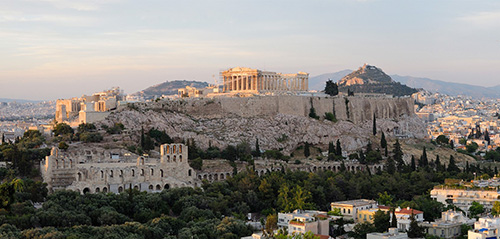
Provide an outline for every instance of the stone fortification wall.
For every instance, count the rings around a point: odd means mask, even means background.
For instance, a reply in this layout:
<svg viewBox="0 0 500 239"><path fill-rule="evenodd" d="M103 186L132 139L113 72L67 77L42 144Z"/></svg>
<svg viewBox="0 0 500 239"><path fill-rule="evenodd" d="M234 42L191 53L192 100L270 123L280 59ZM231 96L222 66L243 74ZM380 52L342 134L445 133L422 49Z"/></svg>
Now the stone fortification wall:
<svg viewBox="0 0 500 239"><path fill-rule="evenodd" d="M364 122L373 119L373 113L377 118L390 119L398 119L402 117L414 116L413 103L412 98L391 98L359 97L355 96L347 97L323 97L301 96L257 96L253 97L244 97L240 98L236 97L201 99L184 99L177 101L166 101L154 103L148 103L148 108L159 108L187 114L197 117L210 118L220 118L229 116L250 117L259 117L274 116L278 114L297 116L308 117L311 107L314 107L316 114L322 117L328 112L334 112L337 120L348 120L356 124Z"/></svg>

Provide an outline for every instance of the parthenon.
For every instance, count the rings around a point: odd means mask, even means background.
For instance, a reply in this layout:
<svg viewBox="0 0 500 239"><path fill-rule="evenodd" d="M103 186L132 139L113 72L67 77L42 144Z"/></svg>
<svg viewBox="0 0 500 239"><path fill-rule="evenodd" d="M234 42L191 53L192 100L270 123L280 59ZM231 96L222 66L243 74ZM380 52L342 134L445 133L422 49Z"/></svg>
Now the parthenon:
<svg viewBox="0 0 500 239"><path fill-rule="evenodd" d="M296 74L285 74L242 67L235 67L221 72L223 79L223 92L281 92L292 91L297 92L304 91L308 91L308 78L309 74L304 72L299 72Z"/></svg>

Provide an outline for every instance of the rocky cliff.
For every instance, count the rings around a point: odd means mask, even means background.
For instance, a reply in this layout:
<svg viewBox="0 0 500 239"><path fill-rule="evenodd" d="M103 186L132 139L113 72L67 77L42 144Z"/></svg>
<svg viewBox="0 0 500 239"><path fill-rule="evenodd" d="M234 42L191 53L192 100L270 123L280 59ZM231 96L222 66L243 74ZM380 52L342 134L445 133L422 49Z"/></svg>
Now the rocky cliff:
<svg viewBox="0 0 500 239"><path fill-rule="evenodd" d="M193 138L201 148L207 148L209 144L223 148L229 144L237 144L243 141L249 142L252 146L258 138L262 149L282 149L286 153L292 152L296 147L305 142L320 146L324 146L339 139L342 143L344 150L351 151L359 149L367 144L372 130L372 118L375 113L379 131L383 131L388 135L392 135L395 127L404 131L413 137L422 138L425 133L423 123L413 114L413 105L410 98L322 97L288 96L263 96L261 97L169 100L147 103L138 103L124 107L109 116L104 123L110 125L116 122L121 122L132 132L132 136L137 138L142 126L146 129L153 127L165 131L173 138L188 139ZM323 119L317 120L307 116L313 106L319 116L324 116L325 112L334 112L339 121L335 123Z"/></svg>

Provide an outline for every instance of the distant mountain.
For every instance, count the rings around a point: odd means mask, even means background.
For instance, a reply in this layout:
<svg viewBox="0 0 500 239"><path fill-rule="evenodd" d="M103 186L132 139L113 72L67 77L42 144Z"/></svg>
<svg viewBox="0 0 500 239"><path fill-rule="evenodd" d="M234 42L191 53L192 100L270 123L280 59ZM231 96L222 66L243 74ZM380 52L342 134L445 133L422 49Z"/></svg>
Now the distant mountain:
<svg viewBox="0 0 500 239"><path fill-rule="evenodd" d="M42 102L39 100L33 100L17 99L1 98L0 97L0 102L8 102L6 103L10 102L25 103L33 103Z"/></svg>
<svg viewBox="0 0 500 239"><path fill-rule="evenodd" d="M148 99L152 98L156 96L167 95L174 95L178 93L178 89L183 88L187 86L191 86L197 88L204 88L208 86L207 82L192 81L182 80L175 80L171 81L166 81L166 82L149 87L146 89L133 94L134 95L138 95L142 96L146 99Z"/></svg>
<svg viewBox="0 0 500 239"><path fill-rule="evenodd" d="M425 78L407 76L391 75L394 80L415 88L422 88L428 91L433 92L437 92L453 96L460 95L467 95L476 98L500 98L500 85L492 87L485 87L473 85L456 83L442 81Z"/></svg>
<svg viewBox="0 0 500 239"><path fill-rule="evenodd" d="M365 64L357 70L347 75L338 81L339 91L343 92L347 92L349 90L355 93L383 93L396 96L401 96L410 95L418 91L405 85L398 82L393 81L391 77L385 73L379 68L369 65Z"/></svg>
<svg viewBox="0 0 500 239"><path fill-rule="evenodd" d="M327 80L330 79L335 82L337 82L347 75L353 71L351 70L345 70L333 73L329 73L323 74L309 78L309 89L311 90L315 90L320 91L324 90L325 86Z"/></svg>

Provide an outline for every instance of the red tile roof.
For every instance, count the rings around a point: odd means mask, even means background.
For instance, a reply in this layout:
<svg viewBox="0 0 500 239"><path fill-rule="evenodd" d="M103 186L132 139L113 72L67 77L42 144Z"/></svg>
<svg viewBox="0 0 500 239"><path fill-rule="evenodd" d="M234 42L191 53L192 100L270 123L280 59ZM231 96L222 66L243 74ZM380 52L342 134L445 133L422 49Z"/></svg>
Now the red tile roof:
<svg viewBox="0 0 500 239"><path fill-rule="evenodd" d="M415 215L419 214L423 214L423 212L415 209L411 209L403 208L405 209L401 209L399 212L397 211L394 213L399 214L397 213L401 214L407 214L411 215L413 213Z"/></svg>

